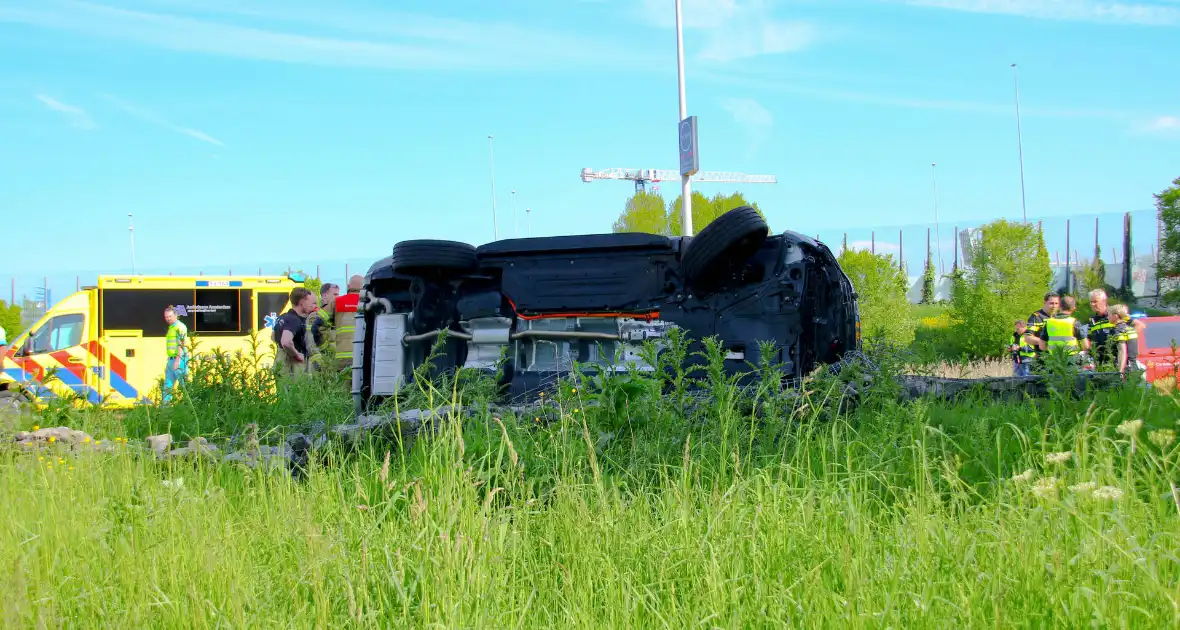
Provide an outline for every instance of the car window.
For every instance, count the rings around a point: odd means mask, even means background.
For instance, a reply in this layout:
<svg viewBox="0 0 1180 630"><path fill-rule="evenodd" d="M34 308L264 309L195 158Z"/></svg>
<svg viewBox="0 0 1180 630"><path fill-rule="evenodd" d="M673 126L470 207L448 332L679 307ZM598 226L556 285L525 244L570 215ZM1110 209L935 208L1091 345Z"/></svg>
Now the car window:
<svg viewBox="0 0 1180 630"><path fill-rule="evenodd" d="M1180 346L1180 321L1149 321L1145 322L1145 337L1147 348L1152 349L1170 349L1173 342Z"/></svg>
<svg viewBox="0 0 1180 630"><path fill-rule="evenodd" d="M50 320L31 336L27 344L27 354L43 354L61 351L81 344L83 337L83 332L85 321L84 314L69 314L55 317Z"/></svg>

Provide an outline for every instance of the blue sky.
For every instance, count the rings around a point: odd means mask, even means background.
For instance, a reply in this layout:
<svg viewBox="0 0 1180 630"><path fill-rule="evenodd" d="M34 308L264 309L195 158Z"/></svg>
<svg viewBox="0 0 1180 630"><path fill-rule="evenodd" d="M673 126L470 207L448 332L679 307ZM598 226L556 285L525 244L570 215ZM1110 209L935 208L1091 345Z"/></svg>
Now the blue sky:
<svg viewBox="0 0 1180 630"><path fill-rule="evenodd" d="M483 243L493 239L488 138L493 133L500 237L511 236L514 188L522 235L529 206L534 236L607 231L634 187L627 181L581 182L580 168L677 168L675 11L672 0L497 1L123 0L0 0L0 207L6 232L26 245L6 248L0 275L16 276L22 287L47 274L129 270L127 213L134 213L139 270L249 268L282 261L369 261L387 254L397 240L424 237ZM829 235L873 225L925 224L933 219L932 162L937 162L939 215L944 225L1021 217L1011 62L1018 63L1027 203L1030 218L1143 210L1180 171L1180 86L1174 76L1180 49L1180 0L780 0L684 0L688 110L700 118L701 169L774 174L780 183L740 188L764 209L773 228ZM739 187L697 184L707 195ZM660 192L679 194L675 181Z"/></svg>

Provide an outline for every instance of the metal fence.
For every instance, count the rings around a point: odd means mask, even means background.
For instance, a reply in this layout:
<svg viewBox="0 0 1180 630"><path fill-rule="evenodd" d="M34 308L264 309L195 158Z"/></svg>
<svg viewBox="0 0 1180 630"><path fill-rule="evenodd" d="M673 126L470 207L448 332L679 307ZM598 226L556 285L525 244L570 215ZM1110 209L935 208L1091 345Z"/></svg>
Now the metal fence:
<svg viewBox="0 0 1180 630"><path fill-rule="evenodd" d="M1096 250L1106 267L1106 285L1117 288L1129 287L1139 302L1152 303L1178 279L1156 278L1160 229L1156 211L1152 209L1117 213L1081 214L1068 217L1053 217L1038 219L1054 273L1053 288L1077 294L1082 270L1093 263ZM967 242L977 235L984 221L955 224L919 224L839 230L821 230L816 236L838 252L843 249L867 250L890 255L907 276L909 284L908 299L916 304L922 297L922 275L928 251L935 265L936 277L935 300L950 300L950 284L948 275L955 266L969 267Z"/></svg>

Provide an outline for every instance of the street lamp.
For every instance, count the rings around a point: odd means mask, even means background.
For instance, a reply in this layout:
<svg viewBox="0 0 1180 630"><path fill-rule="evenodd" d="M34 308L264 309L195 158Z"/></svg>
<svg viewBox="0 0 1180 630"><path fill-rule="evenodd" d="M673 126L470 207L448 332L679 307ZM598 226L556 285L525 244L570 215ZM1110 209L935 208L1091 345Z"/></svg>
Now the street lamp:
<svg viewBox="0 0 1180 630"><path fill-rule="evenodd" d="M516 193L515 189L511 190L513 209L513 217L514 237L518 237L518 223L516 205L515 198L516 200Z"/></svg>
<svg viewBox="0 0 1180 630"><path fill-rule="evenodd" d="M136 265L135 252L134 237L133 214L128 212L129 223L130 245L131 260L133 275L136 275Z"/></svg>
<svg viewBox="0 0 1180 630"><path fill-rule="evenodd" d="M492 200L493 218L494 240L498 240L498 224L496 210L495 187L494 164L493 137L492 135L488 135L489 143L489 151L491 175L491 186Z"/></svg>
<svg viewBox="0 0 1180 630"><path fill-rule="evenodd" d="M531 208L526 208L526 219L528 234L529 237L531 237Z"/></svg>
<svg viewBox="0 0 1180 630"><path fill-rule="evenodd" d="M1022 146L1019 101L1018 81L1017 76L1016 64L1012 62L1011 66L1013 73L1016 116L1018 139L1018 153L1020 174L1022 201L1022 218L1023 222L1027 223L1027 215L1025 197L1025 187L1023 169Z"/></svg>
<svg viewBox="0 0 1180 630"><path fill-rule="evenodd" d="M941 252L940 245L941 241L940 236L940 226L938 214L938 201L937 188L936 163L932 162L932 177L933 189L934 211L936 234L936 251L939 258L939 268L940 276L943 272L943 262L941 256Z"/></svg>
<svg viewBox="0 0 1180 630"><path fill-rule="evenodd" d="M676 0L675 5L677 45L679 104L679 121L684 121L687 117L684 66L682 8L682 0ZM681 174L682 198L682 236L692 236L691 191L689 176Z"/></svg>

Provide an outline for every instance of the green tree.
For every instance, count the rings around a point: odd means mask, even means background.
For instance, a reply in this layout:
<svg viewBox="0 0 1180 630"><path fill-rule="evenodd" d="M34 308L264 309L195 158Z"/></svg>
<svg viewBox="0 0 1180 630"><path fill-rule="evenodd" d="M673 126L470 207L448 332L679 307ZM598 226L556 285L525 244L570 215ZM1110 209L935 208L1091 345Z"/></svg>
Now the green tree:
<svg viewBox="0 0 1180 630"><path fill-rule="evenodd" d="M1094 259L1088 264L1082 268L1079 279L1080 285L1086 292L1096 289L1102 289L1107 290L1108 294L1111 293L1105 281L1106 275L1106 271L1104 262L1101 257L1101 247L1096 245L1094 255Z"/></svg>
<svg viewBox="0 0 1180 630"><path fill-rule="evenodd" d="M1164 302L1170 304L1180 303L1180 286L1176 286L1173 279L1180 275L1180 176L1172 181L1172 185L1154 196L1162 233L1159 248L1157 271L1158 277L1162 280L1167 279L1168 288L1163 297Z"/></svg>
<svg viewBox="0 0 1180 630"><path fill-rule="evenodd" d="M667 235L671 234L668 224L666 207L663 197L655 193L641 192L628 199L624 211L615 222L611 230L616 233L627 232L634 232Z"/></svg>
<svg viewBox="0 0 1180 630"><path fill-rule="evenodd" d="M931 254L928 249L922 281L922 286L921 303L926 304L930 304L934 302L935 298L935 290L936 274Z"/></svg>
<svg viewBox="0 0 1180 630"><path fill-rule="evenodd" d="M707 225L726 212L740 206L751 206L765 219L765 215L756 203L749 201L739 191L728 195L717 194L710 199L695 190L692 194L692 200L691 209L693 234L698 233ZM680 235L682 224L681 214L682 202L678 195L669 206L668 213L669 230L672 235Z"/></svg>
<svg viewBox="0 0 1180 630"><path fill-rule="evenodd" d="M891 254L875 254L867 250L848 250L841 252L838 262L851 281L858 296L862 336L867 345L884 342L901 345L909 345L915 338L916 323L906 296L908 280Z"/></svg>
<svg viewBox="0 0 1180 630"><path fill-rule="evenodd" d="M8 342L12 342L15 337L23 331L21 319L21 309L19 305L10 305L0 299L0 326L5 330Z"/></svg>
<svg viewBox="0 0 1180 630"><path fill-rule="evenodd" d="M1049 257L1042 235L1035 225L998 220L982 227L979 240L970 244L972 267L958 272L952 278L951 318L955 323L955 337L962 352L973 357L994 356L1002 352L1011 334L1014 320L1026 318L1041 305L1045 291L1049 290L1052 279Z"/></svg>

